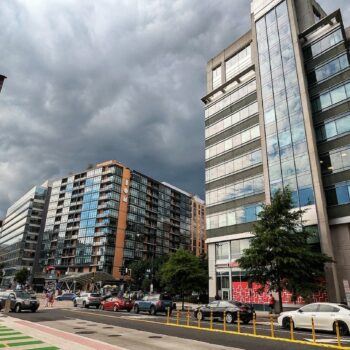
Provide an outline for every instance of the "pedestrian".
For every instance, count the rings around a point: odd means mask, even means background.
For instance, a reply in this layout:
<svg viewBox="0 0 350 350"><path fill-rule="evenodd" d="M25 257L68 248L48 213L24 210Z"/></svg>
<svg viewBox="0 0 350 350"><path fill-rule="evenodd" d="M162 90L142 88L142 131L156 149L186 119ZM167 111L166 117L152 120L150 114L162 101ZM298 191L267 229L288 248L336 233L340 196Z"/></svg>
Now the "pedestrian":
<svg viewBox="0 0 350 350"><path fill-rule="evenodd" d="M268 301L268 303L270 310L270 314L273 314L274 313L275 303L275 299L272 294L273 293L270 293Z"/></svg>
<svg viewBox="0 0 350 350"><path fill-rule="evenodd" d="M49 294L50 294L48 290L46 291L45 292L45 301L46 299L45 307L48 307L49 305Z"/></svg>

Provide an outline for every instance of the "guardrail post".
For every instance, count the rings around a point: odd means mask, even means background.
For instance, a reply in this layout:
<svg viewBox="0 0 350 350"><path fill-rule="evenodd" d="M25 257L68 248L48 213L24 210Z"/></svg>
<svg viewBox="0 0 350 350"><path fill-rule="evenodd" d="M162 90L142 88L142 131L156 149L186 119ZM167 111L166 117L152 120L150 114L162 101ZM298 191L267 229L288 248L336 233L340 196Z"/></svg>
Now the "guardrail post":
<svg viewBox="0 0 350 350"><path fill-rule="evenodd" d="M336 321L336 332L338 347L341 347L340 330L339 332L339 323L340 322Z"/></svg>
<svg viewBox="0 0 350 350"><path fill-rule="evenodd" d="M271 335L272 339L273 338L275 337L274 326L274 322L273 317L271 314L270 319Z"/></svg>
<svg viewBox="0 0 350 350"><path fill-rule="evenodd" d="M290 336L291 340L294 340L294 326L293 322L294 324L292 317L290 317Z"/></svg>
<svg viewBox="0 0 350 350"><path fill-rule="evenodd" d="M241 312L237 311L237 332L240 333L240 313Z"/></svg>
<svg viewBox="0 0 350 350"><path fill-rule="evenodd" d="M190 326L190 311L188 308L187 313L187 326Z"/></svg>
<svg viewBox="0 0 350 350"><path fill-rule="evenodd" d="M226 332L226 311L224 311L223 314L223 331Z"/></svg>
<svg viewBox="0 0 350 350"><path fill-rule="evenodd" d="M213 328L213 312L211 309L210 316L210 330L214 329Z"/></svg>
<svg viewBox="0 0 350 350"><path fill-rule="evenodd" d="M316 341L315 327L314 323L314 319L312 316L311 320L312 326L312 340L314 344Z"/></svg>
<svg viewBox="0 0 350 350"><path fill-rule="evenodd" d="M181 310L177 310L176 321L176 322L177 327L179 325L180 311Z"/></svg>
<svg viewBox="0 0 350 350"><path fill-rule="evenodd" d="M253 316L253 334L256 335L256 314L254 311Z"/></svg>
<svg viewBox="0 0 350 350"><path fill-rule="evenodd" d="M170 322L170 307L168 307L167 310L167 314L166 323L169 324Z"/></svg>

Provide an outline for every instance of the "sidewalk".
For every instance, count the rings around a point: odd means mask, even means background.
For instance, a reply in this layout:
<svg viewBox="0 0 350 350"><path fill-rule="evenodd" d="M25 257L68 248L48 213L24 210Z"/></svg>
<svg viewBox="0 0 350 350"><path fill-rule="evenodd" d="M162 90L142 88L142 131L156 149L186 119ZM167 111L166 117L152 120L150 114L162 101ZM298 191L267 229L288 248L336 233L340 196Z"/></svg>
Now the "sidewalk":
<svg viewBox="0 0 350 350"><path fill-rule="evenodd" d="M104 343L100 341L87 338L74 334L59 330L39 324L2 315L0 318L0 349L6 349L29 350L70 350L74 349L85 350L127 350L121 347Z"/></svg>

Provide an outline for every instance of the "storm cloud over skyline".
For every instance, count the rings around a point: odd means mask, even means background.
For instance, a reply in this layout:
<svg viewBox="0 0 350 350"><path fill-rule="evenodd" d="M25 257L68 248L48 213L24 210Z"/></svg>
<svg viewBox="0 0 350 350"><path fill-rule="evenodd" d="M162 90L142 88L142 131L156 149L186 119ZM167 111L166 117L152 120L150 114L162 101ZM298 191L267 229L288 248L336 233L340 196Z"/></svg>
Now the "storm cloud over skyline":
<svg viewBox="0 0 350 350"><path fill-rule="evenodd" d="M206 93L206 64L209 59L250 29L250 0L223 0L219 1L187 0L170 1L142 0L137 1L89 0L14 0L0 2L1 44L0 73L7 76L0 99L0 218L5 215L6 208L34 185L84 169L90 164L110 159L115 159L134 169L161 181L165 181L189 192L196 193L204 199L204 126L203 105L200 100ZM350 5L346 0L323 0L319 3L329 12L341 7L345 25L349 25Z"/></svg>

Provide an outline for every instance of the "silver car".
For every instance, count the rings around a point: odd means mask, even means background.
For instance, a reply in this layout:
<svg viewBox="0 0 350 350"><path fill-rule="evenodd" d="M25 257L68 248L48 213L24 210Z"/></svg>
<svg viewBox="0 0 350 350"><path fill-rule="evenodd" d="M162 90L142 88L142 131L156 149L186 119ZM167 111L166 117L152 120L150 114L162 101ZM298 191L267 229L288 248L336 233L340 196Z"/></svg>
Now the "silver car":
<svg viewBox="0 0 350 350"><path fill-rule="evenodd" d="M74 299L73 304L75 307L80 306L86 308L90 308L88 307L92 306L96 308L99 308L102 298L101 299L101 294L97 293L92 293L82 292L81 294Z"/></svg>

